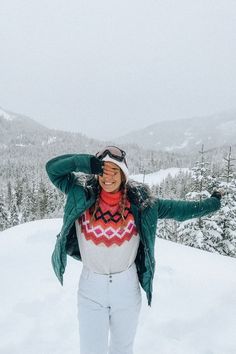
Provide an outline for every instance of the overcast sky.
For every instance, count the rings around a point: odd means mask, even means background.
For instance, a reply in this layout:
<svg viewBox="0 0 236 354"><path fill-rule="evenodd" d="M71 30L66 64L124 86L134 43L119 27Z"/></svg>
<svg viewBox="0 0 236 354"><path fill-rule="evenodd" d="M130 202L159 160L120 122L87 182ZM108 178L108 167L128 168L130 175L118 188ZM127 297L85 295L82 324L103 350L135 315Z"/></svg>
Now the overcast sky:
<svg viewBox="0 0 236 354"><path fill-rule="evenodd" d="M91 137L102 138L115 137L135 129L147 126L160 120L185 118L216 113L223 110L234 109L236 104L236 0L230 0L100 0L0 0L0 107L27 115L49 127L72 131L81 132Z"/></svg>

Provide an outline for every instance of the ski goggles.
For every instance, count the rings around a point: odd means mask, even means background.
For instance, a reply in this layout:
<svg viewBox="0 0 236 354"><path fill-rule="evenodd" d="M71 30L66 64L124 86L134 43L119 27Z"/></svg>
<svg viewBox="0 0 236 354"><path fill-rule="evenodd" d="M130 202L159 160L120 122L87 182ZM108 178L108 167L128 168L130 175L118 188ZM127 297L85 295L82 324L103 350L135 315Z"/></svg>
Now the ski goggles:
<svg viewBox="0 0 236 354"><path fill-rule="evenodd" d="M126 153L126 152L119 148L115 146L108 146L98 152L95 156L101 160L107 155L115 160L120 162L124 162L127 167L126 157L125 159Z"/></svg>

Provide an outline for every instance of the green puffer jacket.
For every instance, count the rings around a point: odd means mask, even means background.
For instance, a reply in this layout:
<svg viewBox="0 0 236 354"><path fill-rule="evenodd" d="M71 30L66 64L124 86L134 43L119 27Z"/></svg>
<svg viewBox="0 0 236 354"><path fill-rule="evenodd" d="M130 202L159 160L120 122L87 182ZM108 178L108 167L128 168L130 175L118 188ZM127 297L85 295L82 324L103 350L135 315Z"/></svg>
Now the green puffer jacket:
<svg viewBox="0 0 236 354"><path fill-rule="evenodd" d="M61 230L57 237L55 248L52 255L52 263L54 271L60 282L63 286L63 275L65 271L67 260L67 254L81 261L81 256L76 235L75 225L75 221L83 212L94 204L99 188L97 180L94 175L98 174L102 172L102 162L93 155L83 154L68 154L53 158L46 163L46 171L52 183L60 190L67 195L67 198L64 210L63 225ZM140 243L135 261L140 283L147 295L148 305L151 305L152 295L152 286L155 269L154 247L155 243L157 224L158 218L171 218L180 221L203 216L220 209L220 199L211 197L199 202L189 201L161 200L151 194L150 189L144 184L129 180L127 184L127 192L128 198L131 204L131 208L140 237ZM73 172L82 172L79 176Z"/></svg>

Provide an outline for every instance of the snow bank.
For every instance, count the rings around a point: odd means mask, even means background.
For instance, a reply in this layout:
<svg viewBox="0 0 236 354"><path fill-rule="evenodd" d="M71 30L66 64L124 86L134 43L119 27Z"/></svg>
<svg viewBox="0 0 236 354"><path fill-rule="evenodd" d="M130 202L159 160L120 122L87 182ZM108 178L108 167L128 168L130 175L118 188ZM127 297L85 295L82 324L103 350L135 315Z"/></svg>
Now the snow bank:
<svg viewBox="0 0 236 354"><path fill-rule="evenodd" d="M235 354L236 350L236 295L236 259L220 256L163 240L157 239L156 250L157 268L154 284L153 304L151 308L147 307L146 297L143 292L143 303L135 346L135 354ZM0 233L0 276L1 280L0 303L0 331L1 335L0 352L6 354L79 354L79 346L76 300L77 285L81 269L81 263L69 257L63 287L59 283L53 272L50 260L55 241L55 237L60 229L62 223L61 219L35 221L17 226Z"/></svg>

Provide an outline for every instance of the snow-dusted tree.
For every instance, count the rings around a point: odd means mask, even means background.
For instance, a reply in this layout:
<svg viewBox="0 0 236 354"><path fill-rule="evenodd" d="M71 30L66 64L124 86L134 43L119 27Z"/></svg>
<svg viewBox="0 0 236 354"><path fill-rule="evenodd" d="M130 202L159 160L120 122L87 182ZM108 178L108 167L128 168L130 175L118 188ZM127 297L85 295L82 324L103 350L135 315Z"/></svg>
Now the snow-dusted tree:
<svg viewBox="0 0 236 354"><path fill-rule="evenodd" d="M184 199L185 196L190 184L191 172L185 172L180 170L178 174L174 176L168 175L161 183L159 187L153 187L153 191L157 191L159 198L172 199ZM178 238L178 234L177 232L179 223L175 220L165 220L159 220L158 231L158 236L165 239L171 240L175 242L179 242Z"/></svg>
<svg viewBox="0 0 236 354"><path fill-rule="evenodd" d="M179 224L176 220L164 219L158 221L158 237L176 242L177 242L177 234L178 224Z"/></svg>
<svg viewBox="0 0 236 354"><path fill-rule="evenodd" d="M236 175L233 170L234 165L233 164L234 159L232 157L231 152L231 148L230 146L228 155L224 158L225 164L224 172L222 176L222 181L220 182L219 187L224 189L225 195L221 203L222 207L217 213L214 217L218 225L221 229L222 240L218 243L222 254L231 256L236 257Z"/></svg>
<svg viewBox="0 0 236 354"><path fill-rule="evenodd" d="M20 222L19 218L19 214L15 199L13 199L10 207L10 222L11 226L15 226L19 224Z"/></svg>
<svg viewBox="0 0 236 354"><path fill-rule="evenodd" d="M65 196L62 192L58 191L55 187L49 186L47 187L48 207L47 216L50 217L62 217L63 215L63 211L66 197Z"/></svg>
<svg viewBox="0 0 236 354"><path fill-rule="evenodd" d="M23 178L19 178L21 177L17 176L15 184L15 194L16 204L19 209L21 208L22 201L23 195L23 187L25 179Z"/></svg>
<svg viewBox="0 0 236 354"><path fill-rule="evenodd" d="M8 181L7 184L7 200L9 205L10 205L12 198L12 186L10 181Z"/></svg>
<svg viewBox="0 0 236 354"><path fill-rule="evenodd" d="M57 207L57 197L56 193L54 193L51 187L46 186L47 202L47 213L48 215L52 215L56 209Z"/></svg>
<svg viewBox="0 0 236 354"><path fill-rule="evenodd" d="M178 231L178 240L184 244L194 247L213 252L217 252L217 246L221 239L221 231L216 222L208 216L205 217L188 220L179 224ZM192 169L192 179L191 192L186 195L186 200L198 200L200 201L210 196L216 181L211 177L209 169L209 163L205 159L205 155L204 147L202 144L202 148L199 152L201 156L200 161L197 161L195 165Z"/></svg>
<svg viewBox="0 0 236 354"><path fill-rule="evenodd" d="M201 200L209 196L209 189L212 190L213 186L213 180L211 176L210 175L209 167L209 163L205 158L206 151L204 151L204 146L203 144L200 152L199 150L200 157L200 161L197 161L191 171L192 171L192 178L190 187L191 191L186 197L191 200L196 198L200 200Z"/></svg>
<svg viewBox="0 0 236 354"><path fill-rule="evenodd" d="M32 204L32 195L31 190L29 184L27 184L24 186L24 190L22 202L22 207L21 209L22 213L22 217L21 222L24 223L32 220L32 208L31 210Z"/></svg>
<svg viewBox="0 0 236 354"><path fill-rule="evenodd" d="M184 171L180 170L179 174L176 177L174 183L175 183L176 193L176 198L180 199L184 199L186 198L186 194L189 192L191 183L191 172L189 171Z"/></svg>
<svg viewBox="0 0 236 354"><path fill-rule="evenodd" d="M45 185L45 183L41 180L39 184L38 191L38 217L39 219L43 219L47 213L48 207L48 202L47 191Z"/></svg>
<svg viewBox="0 0 236 354"><path fill-rule="evenodd" d="M0 231L2 231L8 227L8 215L6 205L4 201L3 197L0 193Z"/></svg>
<svg viewBox="0 0 236 354"><path fill-rule="evenodd" d="M31 221L36 220L39 218L38 215L38 188L36 183L34 182L36 181L32 181L30 196L29 198L30 218Z"/></svg>

